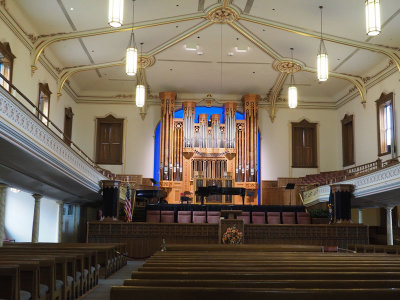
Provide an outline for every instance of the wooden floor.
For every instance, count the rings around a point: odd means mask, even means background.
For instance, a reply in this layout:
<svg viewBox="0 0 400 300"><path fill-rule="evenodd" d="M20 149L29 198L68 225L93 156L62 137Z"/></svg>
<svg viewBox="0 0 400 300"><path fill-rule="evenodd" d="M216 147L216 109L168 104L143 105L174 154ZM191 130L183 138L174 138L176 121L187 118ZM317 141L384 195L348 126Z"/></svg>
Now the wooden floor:
<svg viewBox="0 0 400 300"><path fill-rule="evenodd" d="M139 267L143 265L144 261L128 261L126 266L121 269L106 279L99 279L99 285L93 289L83 296L80 300L109 300L109 297L111 286L119 286L123 285L124 280L131 277L131 272L138 270Z"/></svg>

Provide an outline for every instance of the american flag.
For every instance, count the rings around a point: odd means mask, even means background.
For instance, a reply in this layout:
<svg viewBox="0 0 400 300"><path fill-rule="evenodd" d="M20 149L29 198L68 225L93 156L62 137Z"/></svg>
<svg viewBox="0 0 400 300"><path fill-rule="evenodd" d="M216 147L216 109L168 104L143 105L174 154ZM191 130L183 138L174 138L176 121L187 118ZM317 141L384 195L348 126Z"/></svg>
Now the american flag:
<svg viewBox="0 0 400 300"><path fill-rule="evenodd" d="M127 217L128 222L132 222L132 208L131 201L130 190L129 183L127 183L126 192L126 196L124 210Z"/></svg>

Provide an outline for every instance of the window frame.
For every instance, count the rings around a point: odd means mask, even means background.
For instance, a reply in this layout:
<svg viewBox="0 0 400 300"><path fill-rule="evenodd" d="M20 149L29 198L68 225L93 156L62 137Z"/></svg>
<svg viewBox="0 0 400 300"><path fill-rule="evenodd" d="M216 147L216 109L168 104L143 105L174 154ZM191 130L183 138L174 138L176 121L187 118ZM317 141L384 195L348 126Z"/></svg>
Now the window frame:
<svg viewBox="0 0 400 300"><path fill-rule="evenodd" d="M382 93L379 99L374 102L376 102L377 120L377 131L378 153L378 157L386 155L391 154L391 148L389 152L387 145L383 140L381 133L382 129L381 124L385 121L381 118L384 117L384 110L388 103L391 107L391 119L392 117L391 124L392 128L391 129L391 141L392 139L391 147L394 147L393 151L396 152L395 141L396 134L395 131L395 124L394 101L394 93L392 92L387 94ZM386 151L382 151L382 146L384 142L386 146Z"/></svg>
<svg viewBox="0 0 400 300"><path fill-rule="evenodd" d="M341 119L342 127L342 157L343 167L346 167L355 164L355 160L354 141L354 116L345 114L342 120ZM351 149L347 149L349 148L349 140L347 140L348 135L345 135L346 126L350 126L348 125L351 124ZM351 153L351 159L344 154L346 153Z"/></svg>
<svg viewBox="0 0 400 300"><path fill-rule="evenodd" d="M309 122L305 119L301 120L303 121L297 122L293 122L291 123L292 127L292 148L292 168L318 168L318 151L317 144L318 146L317 137L317 123L313 123ZM312 161L308 166L305 162L304 155L304 151L303 154L302 160L301 162L297 162L295 158L296 149L295 138L295 128L309 129L313 130L312 131ZM304 145L301 147L304 149Z"/></svg>
<svg viewBox="0 0 400 300"><path fill-rule="evenodd" d="M97 164L108 165L122 165L123 163L123 152L124 130L124 119L122 118L116 118L110 114L104 118L96 118L96 153L95 155ZM100 145L101 137L101 131L100 133L101 124L120 124L121 127L120 144L119 158L117 162L112 162L100 159L101 155L100 156L101 143Z"/></svg>
<svg viewBox="0 0 400 300"><path fill-rule="evenodd" d="M1 56L8 60L9 65L8 69L9 71L8 80L11 84L12 83L13 73L13 68L14 60L16 57L12 54L11 49L9 43L5 42L5 43L0 42L0 52ZM0 85L1 86L9 92L11 91L11 86L7 83L4 80ZM8 77L4 74L1 74L6 77ZM8 86L7 88L3 85L7 85ZM0 63L1 64L3 65L3 63ZM1 80L3 79L1 78L0 78Z"/></svg>
<svg viewBox="0 0 400 300"><path fill-rule="evenodd" d="M50 114L51 94L53 93L51 92L47 83L39 83L38 103L37 108L38 109L36 113L37 117L47 126L48 126ZM48 112L46 116L40 108L43 101L42 98L42 94L47 97L48 105ZM43 117L44 116L48 117L47 118L47 119Z"/></svg>

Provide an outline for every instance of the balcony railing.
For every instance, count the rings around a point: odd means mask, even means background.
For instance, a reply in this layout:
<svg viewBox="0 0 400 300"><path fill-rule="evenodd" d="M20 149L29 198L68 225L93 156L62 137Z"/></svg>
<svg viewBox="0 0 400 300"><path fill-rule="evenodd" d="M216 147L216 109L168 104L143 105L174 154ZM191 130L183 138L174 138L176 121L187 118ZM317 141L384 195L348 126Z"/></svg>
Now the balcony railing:
<svg viewBox="0 0 400 300"><path fill-rule="evenodd" d="M58 137L59 141L71 149L74 153L80 157L85 161L93 168L104 176L110 179L114 179L116 175L107 170L104 169L96 164L77 144L68 137L65 134L52 120L42 113L38 107L26 96L4 76L0 73L0 78L4 81L9 85L9 91L0 85L1 89L5 91L19 103L24 106L31 115L31 117L35 118L42 122L45 127L46 125L48 129Z"/></svg>

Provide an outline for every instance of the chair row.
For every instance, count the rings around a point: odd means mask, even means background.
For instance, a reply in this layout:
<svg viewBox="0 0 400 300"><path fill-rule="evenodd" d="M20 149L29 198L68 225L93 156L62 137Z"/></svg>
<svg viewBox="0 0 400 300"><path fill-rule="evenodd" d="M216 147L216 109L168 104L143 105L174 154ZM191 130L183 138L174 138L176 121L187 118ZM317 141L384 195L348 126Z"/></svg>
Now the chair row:
<svg viewBox="0 0 400 300"><path fill-rule="evenodd" d="M148 210L146 213L146 222L153 223L204 223L217 224L221 216L220 211L177 211L177 218L175 218L175 213L172 211ZM243 220L243 224L310 224L311 222L309 213L305 212L266 212L241 212L243 213L236 218Z"/></svg>

